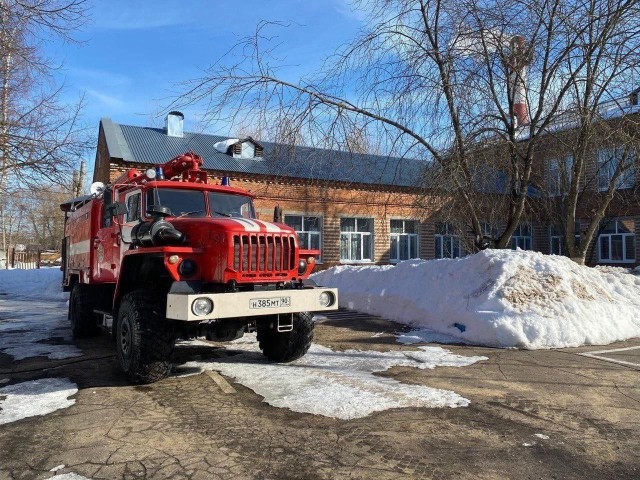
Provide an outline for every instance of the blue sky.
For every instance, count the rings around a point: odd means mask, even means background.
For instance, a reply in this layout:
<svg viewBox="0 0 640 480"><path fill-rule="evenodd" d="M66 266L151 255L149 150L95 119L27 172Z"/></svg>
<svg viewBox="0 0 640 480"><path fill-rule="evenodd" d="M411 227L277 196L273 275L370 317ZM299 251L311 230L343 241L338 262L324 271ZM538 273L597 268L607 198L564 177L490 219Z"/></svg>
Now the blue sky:
<svg viewBox="0 0 640 480"><path fill-rule="evenodd" d="M266 1L195 0L111 1L90 0L90 21L76 36L81 42L73 45L53 43L47 45L48 56L63 64L58 79L65 84L64 96L67 101L75 101L84 93L86 104L82 119L89 127L95 126L96 136L99 119L107 116L117 122L149 126L161 125L164 120L158 116L179 89L179 82L199 77L205 69L233 46L241 37L251 34L260 20L289 21L290 27L277 30L282 46L279 51L288 67L287 76L292 79L317 68L322 59L355 34L359 26L359 15L350 8L349 0L288 0ZM187 130L196 128L197 112L184 109ZM216 133L233 135L222 126Z"/></svg>

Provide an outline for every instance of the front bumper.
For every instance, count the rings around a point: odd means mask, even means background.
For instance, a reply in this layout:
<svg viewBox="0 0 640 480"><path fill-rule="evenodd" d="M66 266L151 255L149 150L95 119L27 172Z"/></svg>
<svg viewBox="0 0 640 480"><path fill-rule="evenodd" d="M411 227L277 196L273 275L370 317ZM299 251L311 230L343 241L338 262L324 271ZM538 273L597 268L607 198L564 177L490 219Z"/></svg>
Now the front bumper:
<svg viewBox="0 0 640 480"><path fill-rule="evenodd" d="M228 293L196 294L168 293L167 298L166 318L185 321L201 321L240 317L246 317L305 312L314 312L338 310L338 291L334 288L317 287L300 289L260 291ZM210 314L202 316L196 316L191 309L194 300L205 297L213 302L213 310ZM324 292L328 292L333 298L333 303L326 307L320 306L319 297Z"/></svg>

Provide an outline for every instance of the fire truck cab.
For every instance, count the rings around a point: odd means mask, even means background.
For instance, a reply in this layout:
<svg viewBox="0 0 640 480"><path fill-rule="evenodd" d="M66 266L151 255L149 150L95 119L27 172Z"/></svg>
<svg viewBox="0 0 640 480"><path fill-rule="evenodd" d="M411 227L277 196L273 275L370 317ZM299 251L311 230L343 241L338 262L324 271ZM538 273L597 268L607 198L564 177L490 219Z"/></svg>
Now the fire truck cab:
<svg viewBox="0 0 640 480"><path fill-rule="evenodd" d="M337 289L318 287L308 279L320 251L301 249L295 231L284 224L261 221L256 218L252 194L231 186L223 179L222 185L209 184L200 156L189 152L143 172L132 168L109 185L92 184L92 194L71 200L61 205L66 217L63 245L63 289L70 291L69 316L74 337L95 335L101 325L112 329L119 363L132 381L140 383L154 382L168 375L171 355L177 338L205 337L213 341L231 341L250 331L256 331L260 348L269 360L280 362L296 360L307 352L313 337L312 312L338 309Z"/></svg>

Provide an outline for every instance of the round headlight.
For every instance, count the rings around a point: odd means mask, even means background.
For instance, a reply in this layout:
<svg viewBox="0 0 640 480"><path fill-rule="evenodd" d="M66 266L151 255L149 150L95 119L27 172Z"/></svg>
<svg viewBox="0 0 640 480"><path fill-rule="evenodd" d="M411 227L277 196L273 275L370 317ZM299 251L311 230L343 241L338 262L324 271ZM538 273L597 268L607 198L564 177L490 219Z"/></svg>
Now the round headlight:
<svg viewBox="0 0 640 480"><path fill-rule="evenodd" d="M178 268L178 272L183 276L187 277L191 276L196 273L197 267L196 262L190 259L184 259L180 264Z"/></svg>
<svg viewBox="0 0 640 480"><path fill-rule="evenodd" d="M335 302L335 298L332 292L327 291L323 291L319 296L319 304L323 307L327 307L331 306Z"/></svg>
<svg viewBox="0 0 640 480"><path fill-rule="evenodd" d="M298 273L300 274L304 274L307 268L307 261L303 259L301 259L299 260L298 269Z"/></svg>
<svg viewBox="0 0 640 480"><path fill-rule="evenodd" d="M202 297L194 300L192 304L191 309L194 315L199 316L204 316L208 315L213 311L214 305L212 300L206 297Z"/></svg>

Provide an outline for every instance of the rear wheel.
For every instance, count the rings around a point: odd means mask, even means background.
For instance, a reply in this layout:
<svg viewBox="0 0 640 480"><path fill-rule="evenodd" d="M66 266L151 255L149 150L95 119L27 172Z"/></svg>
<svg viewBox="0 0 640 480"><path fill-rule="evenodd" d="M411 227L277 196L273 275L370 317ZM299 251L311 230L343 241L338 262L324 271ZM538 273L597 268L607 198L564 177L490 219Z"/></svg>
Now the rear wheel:
<svg viewBox="0 0 640 480"><path fill-rule="evenodd" d="M136 383L153 383L167 376L170 368L170 359L175 343L175 331L173 323L165 318L164 300L146 291L139 290L124 295L118 310L116 325L116 344L117 356L121 367L127 374L130 380Z"/></svg>
<svg viewBox="0 0 640 480"><path fill-rule="evenodd" d="M293 320L293 329L289 332L277 332L277 316L261 322L257 323L257 337L259 346L263 353L269 360L277 362L291 362L305 355L310 347L313 339L313 330L314 326L312 313L308 312L295 313Z"/></svg>
<svg viewBox="0 0 640 480"><path fill-rule="evenodd" d="M98 333L98 328L93 310L94 308L94 299L91 298L91 292L88 285L84 285L79 283L74 283L69 300L69 318L71 323L72 333L75 338L80 338L92 336Z"/></svg>

